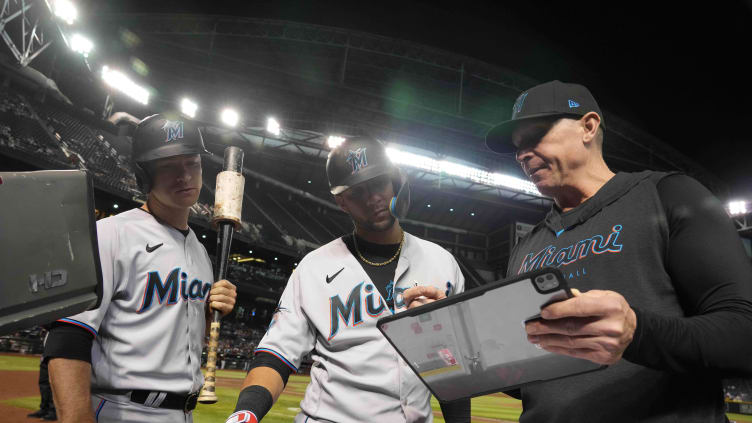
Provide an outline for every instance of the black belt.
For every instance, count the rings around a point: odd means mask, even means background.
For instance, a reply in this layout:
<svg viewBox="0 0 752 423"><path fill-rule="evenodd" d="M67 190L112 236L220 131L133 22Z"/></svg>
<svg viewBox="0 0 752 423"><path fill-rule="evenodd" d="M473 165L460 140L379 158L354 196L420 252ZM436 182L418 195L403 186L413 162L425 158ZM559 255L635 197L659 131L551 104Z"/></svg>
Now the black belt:
<svg viewBox="0 0 752 423"><path fill-rule="evenodd" d="M148 406L149 407L181 410L188 412L196 408L199 393L180 394L165 392L141 390L133 390L131 393L131 401Z"/></svg>

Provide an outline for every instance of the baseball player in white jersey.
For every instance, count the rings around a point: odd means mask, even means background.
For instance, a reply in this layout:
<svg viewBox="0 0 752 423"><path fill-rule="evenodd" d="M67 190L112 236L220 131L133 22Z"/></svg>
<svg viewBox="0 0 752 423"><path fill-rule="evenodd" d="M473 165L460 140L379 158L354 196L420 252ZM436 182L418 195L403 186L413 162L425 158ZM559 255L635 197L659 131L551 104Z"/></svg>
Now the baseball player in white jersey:
<svg viewBox="0 0 752 423"><path fill-rule="evenodd" d="M155 115L141 121L134 135L133 155L139 184L148 195L146 205L96 222L103 283L102 301L99 308L59 320L51 331L45 353L49 359L50 376L59 417L64 422L191 422L198 393L203 383L200 364L209 307L219 310L224 316L232 310L236 296L235 286L226 280L213 283L212 265L205 249L187 223L189 208L197 201L202 184L201 155L205 151L200 132L190 121Z"/></svg>
<svg viewBox="0 0 752 423"><path fill-rule="evenodd" d="M409 191L406 178L390 161L382 144L375 139L362 137L348 140L329 153L327 169L330 187L339 206L350 215L355 227L354 233L339 238L306 255L290 277L268 330L256 349L253 363L244 383L234 414L228 418L227 423L259 422L280 395L290 374L296 372L306 354L313 352L311 379L294 422L433 422L429 392L375 326L380 317L407 309L402 297L405 291L418 285L427 290L441 291L441 296L463 292L464 278L453 256L439 246L406 233L402 230L396 217L404 216L409 205ZM469 400L458 409L441 404L448 421L469 421Z"/></svg>

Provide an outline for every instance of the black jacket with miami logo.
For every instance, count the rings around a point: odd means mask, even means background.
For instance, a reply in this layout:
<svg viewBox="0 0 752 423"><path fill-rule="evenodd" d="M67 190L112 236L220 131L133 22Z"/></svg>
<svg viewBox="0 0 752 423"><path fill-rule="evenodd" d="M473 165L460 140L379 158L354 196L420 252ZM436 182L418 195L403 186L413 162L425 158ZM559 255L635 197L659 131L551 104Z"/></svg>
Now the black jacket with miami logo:
<svg viewBox="0 0 752 423"><path fill-rule="evenodd" d="M616 291L624 297L637 314L637 328L632 342L618 363L604 370L525 387L520 390L524 410L520 422L726 422L720 378L728 376L752 375L752 284L752 267L733 225L717 199L697 181L684 175L645 171L638 173L618 173L591 198L574 209L564 212L555 207L515 248L510 259L507 276L547 267L558 267L566 277L570 287L584 291L595 289Z"/></svg>

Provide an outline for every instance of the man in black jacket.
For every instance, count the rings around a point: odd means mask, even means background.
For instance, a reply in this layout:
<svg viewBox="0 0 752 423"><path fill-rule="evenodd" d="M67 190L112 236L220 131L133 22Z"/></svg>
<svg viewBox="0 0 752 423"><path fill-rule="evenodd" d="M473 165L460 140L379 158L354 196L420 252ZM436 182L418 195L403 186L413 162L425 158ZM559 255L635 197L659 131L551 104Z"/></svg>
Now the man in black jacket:
<svg viewBox="0 0 752 423"><path fill-rule="evenodd" d="M584 86L553 81L529 89L518 97L510 120L493 128L487 136L487 146L498 153L515 153L517 161L541 193L555 201L546 218L516 245L509 261L507 277L545 267L559 267L576 293L574 298L543 308L541 320L527 325L528 340L549 351L610 365L604 370L523 387L512 393L523 401L522 422L726 422L720 377L752 374L752 268L733 225L717 199L694 179L673 172L612 173L602 155L604 123L601 111L590 92ZM405 292L406 303L420 295L433 298L432 292Z"/></svg>
<svg viewBox="0 0 752 423"><path fill-rule="evenodd" d="M511 119L490 130L486 144L496 152L515 151L517 161L541 193L554 199L552 210L514 249L508 267L507 276L546 267L557 267L565 274L571 287L583 292L572 299L549 306L541 312L544 320L527 325L528 340L549 351L609 365L607 370L521 388L523 414L520 421L592 422L726 422L721 386L721 376L752 373L752 268L732 224L718 200L696 180L680 174L650 172L614 174L605 163L602 152L604 129L603 115L590 92L584 86L554 81L528 89L516 101Z"/></svg>

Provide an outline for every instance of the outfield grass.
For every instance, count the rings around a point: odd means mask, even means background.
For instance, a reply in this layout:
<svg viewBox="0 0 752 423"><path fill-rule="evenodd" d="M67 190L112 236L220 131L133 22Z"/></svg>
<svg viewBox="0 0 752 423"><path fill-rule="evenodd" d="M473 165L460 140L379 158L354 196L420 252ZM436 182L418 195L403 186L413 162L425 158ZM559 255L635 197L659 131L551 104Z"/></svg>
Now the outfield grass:
<svg viewBox="0 0 752 423"><path fill-rule="evenodd" d="M217 370L216 372L216 376L220 378L239 379L244 379L246 375L246 373L241 371L233 370Z"/></svg>
<svg viewBox="0 0 752 423"><path fill-rule="evenodd" d="M299 405L306 387L311 379L307 376L291 375L285 392L264 419L264 423L289 423L299 411ZM520 401L504 396L488 396L472 398L472 417L499 419L511 421L518 421L521 410ZM222 422L232 413L239 391L238 389L218 387L216 392L219 399L218 404L208 405L199 404L194 413L194 422L199 423ZM39 358L34 356L6 356L0 355L0 371L39 371ZM39 396L34 396L6 400L1 403L17 407L24 408L32 411L37 409L40 400ZM216 375L220 378L243 379L246 373L238 371L218 370ZM728 418L733 422L744 423L752 423L752 416L746 415L728 414ZM436 411L441 411L435 398L432 398L432 408ZM434 420L438 423L444 423L443 419L439 417Z"/></svg>
<svg viewBox="0 0 752 423"><path fill-rule="evenodd" d="M0 371L39 371L40 359L38 356L12 356L0 355Z"/></svg>
<svg viewBox="0 0 752 423"><path fill-rule="evenodd" d="M2 404L6 404L15 407L23 408L28 410L35 411L39 409L40 403L40 396L33 396L29 397L16 398L4 401L2 401Z"/></svg>

